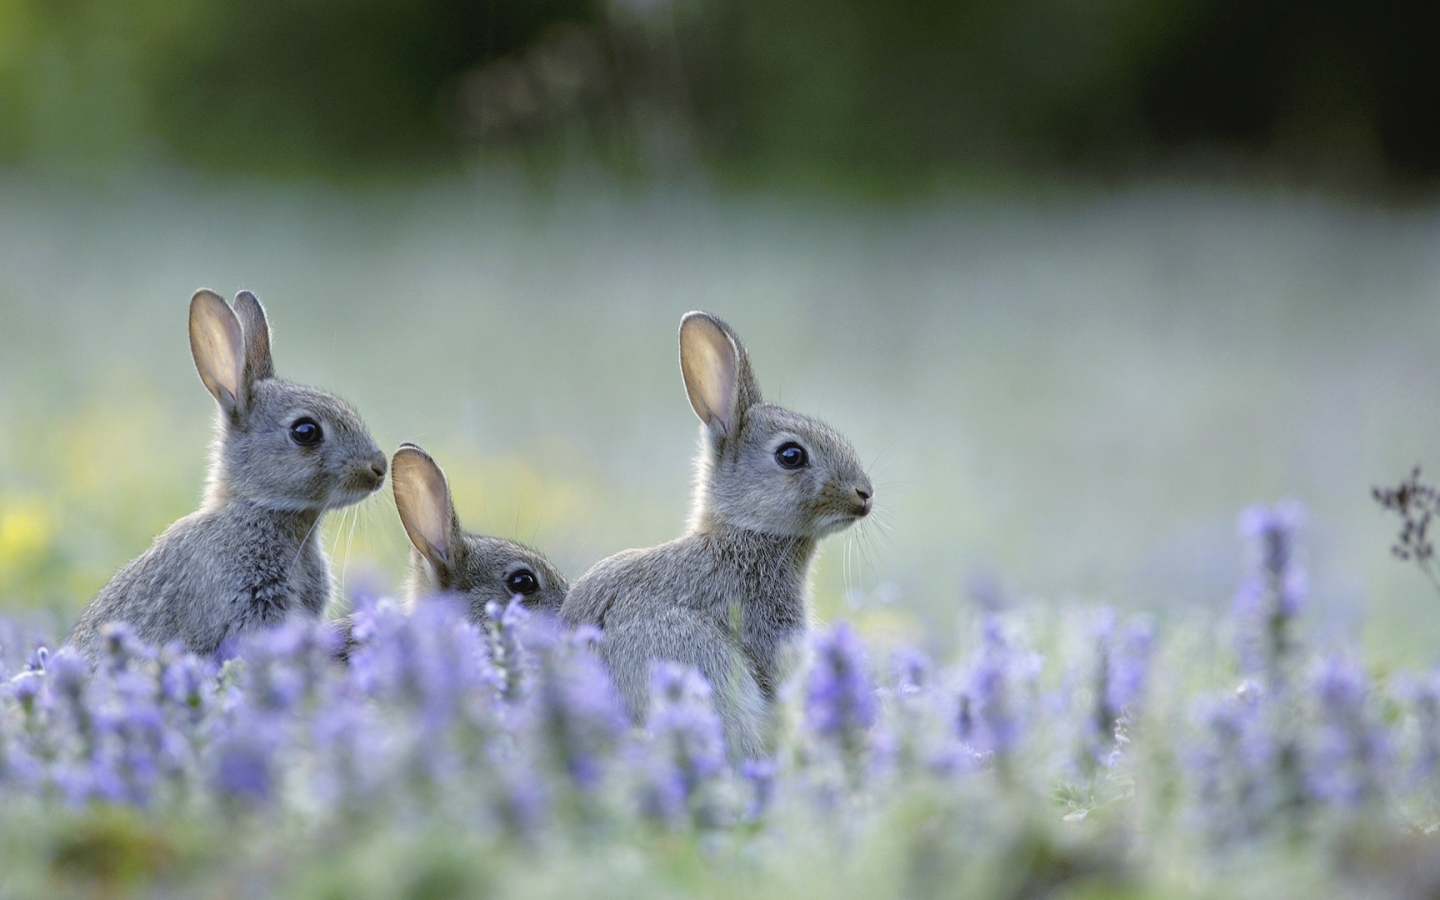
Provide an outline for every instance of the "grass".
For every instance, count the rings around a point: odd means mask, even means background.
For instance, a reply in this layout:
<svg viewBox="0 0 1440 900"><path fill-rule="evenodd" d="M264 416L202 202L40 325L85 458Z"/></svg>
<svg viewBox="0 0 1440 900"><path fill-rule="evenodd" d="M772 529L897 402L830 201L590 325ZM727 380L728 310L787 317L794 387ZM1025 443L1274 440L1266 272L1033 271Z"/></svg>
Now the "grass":
<svg viewBox="0 0 1440 900"><path fill-rule="evenodd" d="M1435 391L1440 363L1434 211L1355 206L1301 195L1159 185L1106 193L947 197L894 206L717 196L696 185L629 191L563 180L546 194L485 180L366 192L300 185L222 184L166 177L85 189L12 178L0 182L0 580L6 609L45 607L67 622L107 577L199 496L212 404L196 380L184 340L184 303L195 286L255 290L271 309L280 374L342 392L357 405L384 447L415 439L434 453L456 482L457 505L467 527L536 542L574 576L608 553L673 537L683 525L695 428L675 366L674 332L681 312L700 306L728 317L749 344L763 388L789 405L832 421L874 465L880 521L830 544L817 572L817 608L954 644L975 590L1008 605L1096 600L1163 613L1225 606L1238 573L1232 517L1246 503L1292 496L1310 507L1319 618L1330 635L1362 631L1368 651L1398 665L1426 662L1440 632L1425 585L1387 557L1390 525L1368 500L1369 485L1393 481L1440 446ZM328 544L345 577L398 582L406 544L385 499L331 520Z"/></svg>

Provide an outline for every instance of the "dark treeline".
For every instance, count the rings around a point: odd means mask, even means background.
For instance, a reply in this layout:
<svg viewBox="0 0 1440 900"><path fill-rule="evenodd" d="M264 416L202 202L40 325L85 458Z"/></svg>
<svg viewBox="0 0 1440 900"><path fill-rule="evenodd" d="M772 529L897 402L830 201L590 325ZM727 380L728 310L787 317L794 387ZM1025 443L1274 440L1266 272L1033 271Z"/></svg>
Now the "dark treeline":
<svg viewBox="0 0 1440 900"><path fill-rule="evenodd" d="M312 0L21 0L0 7L0 161L106 166L123 159L166 159L208 170L297 174L417 172L497 156L539 163L581 156L641 174L696 162L743 178L920 182L975 171L1121 174L1205 160L1359 186L1431 183L1440 173L1440 7L1406 0L960 0L767 0Z"/></svg>

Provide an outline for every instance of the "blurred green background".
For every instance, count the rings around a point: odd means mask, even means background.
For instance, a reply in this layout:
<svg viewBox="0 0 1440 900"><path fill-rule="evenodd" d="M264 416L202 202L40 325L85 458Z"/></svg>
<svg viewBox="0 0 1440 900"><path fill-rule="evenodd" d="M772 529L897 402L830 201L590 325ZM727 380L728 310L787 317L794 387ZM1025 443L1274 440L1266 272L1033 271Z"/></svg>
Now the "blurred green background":
<svg viewBox="0 0 1440 900"><path fill-rule="evenodd" d="M75 169L174 163L230 173L358 178L432 174L506 160L534 168L593 163L638 177L695 168L742 182L921 190L972 180L978 171L1003 178L1035 173L1111 177L1151 171L1242 168L1364 188L1431 182L1440 171L1439 9L1403 0L1091 0L959 0L950 3L859 0L526 0L5 0L0 5L0 160Z"/></svg>
<svg viewBox="0 0 1440 900"><path fill-rule="evenodd" d="M874 466L879 520L830 541L817 575L817 610L946 642L976 604L1106 602L1160 612L1225 607L1242 566L1233 520L1245 504L1291 496L1310 506L1309 557L1321 641L1360 632L1381 660L1428 663L1440 641L1440 597L1386 552L1395 528L1367 494L1420 462L1440 471L1440 54L1440 8L1394 2L968 0L961 3L419 0L0 0L0 609L50 609L63 628L111 573L196 502L213 406L193 372L185 337L185 302L196 287L255 290L271 311L280 374L349 396L385 447L415 439L449 470L467 526L535 542L574 577L604 554L669 538L683 526L695 429L675 365L678 318L697 306L727 316L748 342L763 388L789 406L828 418ZM398 584L406 547L386 494L331 521L326 541L349 590Z"/></svg>

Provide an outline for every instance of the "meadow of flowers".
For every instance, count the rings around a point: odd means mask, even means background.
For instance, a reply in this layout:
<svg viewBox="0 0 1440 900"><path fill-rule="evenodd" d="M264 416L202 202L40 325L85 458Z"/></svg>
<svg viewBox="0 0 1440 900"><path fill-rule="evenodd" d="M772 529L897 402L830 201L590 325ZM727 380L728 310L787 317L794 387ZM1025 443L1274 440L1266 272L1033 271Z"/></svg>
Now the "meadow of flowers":
<svg viewBox="0 0 1440 900"><path fill-rule="evenodd" d="M790 683L780 752L772 759L730 760L702 678L678 667L658 665L647 726L632 729L591 649L601 634L566 631L513 605L481 629L439 597L407 610L386 597L359 597L351 664L333 662L333 635L323 626L296 624L224 649L219 661L138 645L121 625L110 628L107 659L93 674L79 657L16 621L0 621L0 896L448 897L477 896L915 897L1426 896L1440 889L1440 674L1373 672L1346 647L1321 647L1306 633L1304 573L1296 561L1300 510L1283 505L1246 511L1239 520L1252 564L1226 620L1154 623L1081 608L978 617L970 645L950 661L862 636L845 621L817 628L807 669Z"/></svg>

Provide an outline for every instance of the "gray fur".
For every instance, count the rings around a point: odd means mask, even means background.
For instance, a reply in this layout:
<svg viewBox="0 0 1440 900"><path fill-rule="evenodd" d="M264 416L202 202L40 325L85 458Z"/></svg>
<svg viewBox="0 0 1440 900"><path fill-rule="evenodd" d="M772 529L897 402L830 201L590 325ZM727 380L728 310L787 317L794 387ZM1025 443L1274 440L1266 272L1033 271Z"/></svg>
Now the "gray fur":
<svg viewBox="0 0 1440 900"><path fill-rule="evenodd" d="M603 630L600 652L636 722L648 712L650 668L659 659L695 666L710 681L732 753L746 758L767 754L773 747L774 707L779 688L795 666L809 622L807 573L820 539L850 525L870 512L873 488L849 442L821 422L763 401L742 342L726 323L703 312L686 314L680 330L681 367L690 401L703 425L689 528L684 536L656 547L625 551L597 563L573 585L561 613L572 624L592 623ZM792 440L808 451L809 465L793 470L780 466L775 451Z"/></svg>
<svg viewBox="0 0 1440 900"><path fill-rule="evenodd" d="M505 604L514 596L505 581L519 570L529 570L536 578L539 590L522 598L524 607L558 613L570 585L561 572L541 553L516 541L466 532L460 525L447 479L442 470L423 449L412 443L403 443L394 456L395 475L392 486L395 493L397 509L412 539L411 570L407 594L412 603L420 597L443 592L461 595L466 603L470 620L479 624L488 621L486 607L492 601ZM442 534L443 550L416 536L422 525ZM419 510L407 497L425 493L429 503ZM429 512L435 521L422 523L416 519Z"/></svg>
<svg viewBox="0 0 1440 900"><path fill-rule="evenodd" d="M410 604L441 593L456 596L465 604L468 619L477 624L489 622L488 603L506 604L516 595L506 582L517 573L528 571L535 577L537 591L519 596L524 607L557 615L570 585L564 576L541 552L513 540L466 532L460 525L447 479L439 465L418 445L406 442L395 452L392 465L392 486L398 513L411 541L411 570L406 593ZM351 632L352 623L348 615L334 623L343 640L342 656L347 656L356 644Z"/></svg>
<svg viewBox="0 0 1440 900"><path fill-rule="evenodd" d="M121 569L84 611L68 640L94 663L102 652L101 627L109 621L126 621L140 639L155 645L176 641L198 654L213 654L226 639L297 616L320 619L334 588L317 530L324 511L358 502L383 485L387 462L352 407L329 393L275 379L266 316L253 294L241 292L232 311L216 293L202 289L192 297L190 311L191 346L198 372L220 407L202 508L174 523L140 556ZM290 426L304 416L316 420L324 437L315 447L299 446L290 436Z"/></svg>

